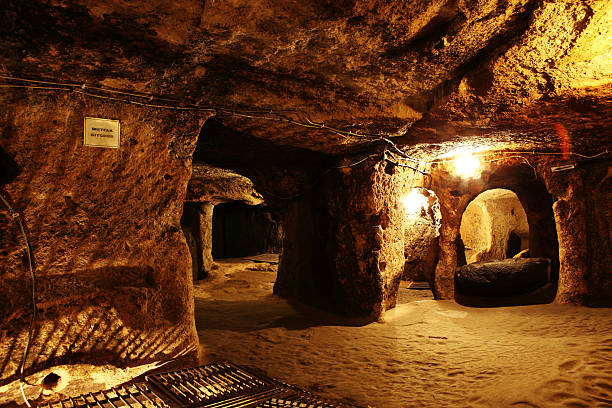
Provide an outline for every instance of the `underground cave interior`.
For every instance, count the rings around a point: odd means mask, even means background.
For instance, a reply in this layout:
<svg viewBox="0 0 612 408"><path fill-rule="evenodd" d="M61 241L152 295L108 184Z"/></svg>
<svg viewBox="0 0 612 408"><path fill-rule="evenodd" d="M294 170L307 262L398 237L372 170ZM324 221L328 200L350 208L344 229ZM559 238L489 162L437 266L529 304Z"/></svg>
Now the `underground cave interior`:
<svg viewBox="0 0 612 408"><path fill-rule="evenodd" d="M191 254L194 280L204 279L209 276L215 260L237 258L263 254L282 255L282 229L279 218L265 204L249 205L241 201L229 201L213 206L213 215L209 223L203 223L200 218L210 207L209 203L185 202L181 223ZM483 192L469 202L462 215L457 240L457 268L476 262L485 263L515 258L530 258L530 229L527 215L517 195L509 189L495 188ZM422 188L413 188L410 192L399 199L405 209L405 264L401 280L413 283L414 287L424 288L432 282L439 249L438 241L441 218L438 199L433 191ZM540 255L549 257L545 266L546 271L539 274L547 277L525 276L515 289L484 290L478 303L470 303L469 298L457 291L455 299L468 305L493 306L552 302L556 294L558 275L558 256L555 252L557 237L534 232L535 258ZM549 215L533 214L532 204L529 218L533 220L553 220L552 209L548 209ZM492 284L504 285L496 280L496 269L489 278ZM549 234L556 231L550 225L544 230ZM518 296L515 300L510 297L517 295L524 295L535 291L531 296ZM541 246L549 246L554 249L541 250ZM544 211L547 207L541 206L537 210ZM520 184L515 179L510 185ZM210 259L204 266L203 258Z"/></svg>
<svg viewBox="0 0 612 408"><path fill-rule="evenodd" d="M493 296L466 294L457 289L452 296L460 305L480 307L533 305L552 302L557 294L557 284L549 282L556 268L558 281L559 253L556 231L559 218L554 216L551 193L529 165L521 159L500 160L479 165L479 178L458 174L454 160L438 162L433 168L431 178L424 178L423 187L412 187L414 172L388 165L380 166L378 174L392 187L380 193L396 212L393 216L402 237L401 280L391 300L400 308L412 302L449 298L443 287L456 280L456 270L465 264L486 264L506 259L524 259L544 257L549 260L549 280L532 287L532 280L520 281L525 287ZM302 278L301 291L291 293L311 300L304 302L328 312L350 315L331 302L322 302L312 293L321 291L332 299L337 296L330 280L320 279L310 264L306 276L291 275L296 269L304 272L303 262L312 257L319 267L327 265L316 252L330 242L320 242L330 219L313 217L312 211L321 209L322 201L313 197L312 189L337 187L339 182L323 171L324 178L309 186L305 196L298 191L298 202L287 208L273 195L268 196L271 206L256 189L258 185L265 185L257 174L260 169L236 166L243 174L256 174L254 181L233 169L226 169L195 160L182 208L181 231L189 250L192 272L190 281L195 283L196 325L202 342L201 324L214 324L220 317L212 312L217 309L221 315L234 314L240 318L221 326L230 332L242 332L246 320L259 319L259 324L275 326L275 319L287 319L286 313L297 322L288 325L320 326L363 326L370 319L344 320L317 314L292 302L293 312L278 312L278 305L270 303L269 294L288 289L278 285L287 279ZM281 264L253 265L240 258L263 253L281 253ZM94 365L86 368L39 370L47 376L57 372L67 381L76 373L86 376L97 371ZM115 352L138 357L154 350L161 336L131 350L119 347ZM445 250L455 256L444 282L440 283L440 260ZM57 333L57 342L72 341L77 344L80 335L69 328ZM196 152L200 149L201 142L213 138L216 125L205 124L201 130ZM427 282L428 290L410 293L410 282ZM454 231L454 238L443 245L444 227L450 224ZM64 395L56 388L48 387L47 396L41 392L42 399ZM125 380L138 375L139 371L118 376L112 371L117 378ZM103 325L104 319L99 315L91 330ZM218 352L203 359L212 362L224 353ZM73 380L77 390L87 389L86 385ZM238 158L247 153L234 147L234 153ZM46 336L51 345L55 335L52 329ZM304 241L304 231L312 235L312 242ZM181 336L179 331L168 334L177 341ZM272 207L282 209L283 217L277 216ZM231 299L231 307L221 306L226 298ZM253 317L251 310L266 311ZM310 230L304 228L304 220L310 225ZM204 304L207 312L197 311ZM327 395L342 399L346 395ZM349 211L347 206L334 211ZM338 177L345 167L339 166ZM489 295L496 291L485 288ZM93 322L97 317L86 317ZM148 371L156 367L145 366Z"/></svg>
<svg viewBox="0 0 612 408"><path fill-rule="evenodd" d="M123 383L161 365L205 364L227 359L324 396L358 406L605 407L612 405L612 276L612 166L612 2L604 0L287 1L275 0L77 1L4 0L0 6L0 194L0 404L73 395ZM280 254L278 262L254 262L252 252Z"/></svg>

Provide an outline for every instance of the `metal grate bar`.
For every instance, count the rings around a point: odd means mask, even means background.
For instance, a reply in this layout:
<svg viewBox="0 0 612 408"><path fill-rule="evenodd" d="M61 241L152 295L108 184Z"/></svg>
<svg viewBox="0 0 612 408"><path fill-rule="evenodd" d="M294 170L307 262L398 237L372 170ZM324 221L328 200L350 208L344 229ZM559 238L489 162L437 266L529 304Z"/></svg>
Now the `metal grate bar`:
<svg viewBox="0 0 612 408"><path fill-rule="evenodd" d="M226 408L249 407L254 407L274 397L278 396L279 392L282 393L282 391L273 389L271 390L263 391L259 393L240 396L210 404L209 404L204 407L209 408Z"/></svg>
<svg viewBox="0 0 612 408"><path fill-rule="evenodd" d="M279 384L272 380L256 376L241 368L227 362L209 365L179 370L173 372L157 374L145 377L148 382L154 385L170 398L183 407L217 407L233 406L226 404L234 402L246 402L251 400L253 396L279 389Z"/></svg>
<svg viewBox="0 0 612 408"><path fill-rule="evenodd" d="M337 408L341 405L327 401L290 385L282 383L267 377L254 374L245 368L227 362L208 365L145 376L145 382L136 383L78 396L66 398L56 402L43 404L40 408L287 408L291 407L308 408Z"/></svg>
<svg viewBox="0 0 612 408"><path fill-rule="evenodd" d="M86 394L75 397L71 397L55 402L48 403L38 407L44 408L169 408L169 405L161 398L145 383L139 383Z"/></svg>

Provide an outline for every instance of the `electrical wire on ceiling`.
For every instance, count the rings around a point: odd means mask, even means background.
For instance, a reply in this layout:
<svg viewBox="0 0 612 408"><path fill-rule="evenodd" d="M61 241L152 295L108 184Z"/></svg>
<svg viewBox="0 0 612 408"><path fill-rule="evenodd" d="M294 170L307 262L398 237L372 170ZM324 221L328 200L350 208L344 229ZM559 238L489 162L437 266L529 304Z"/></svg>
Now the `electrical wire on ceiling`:
<svg viewBox="0 0 612 408"><path fill-rule="evenodd" d="M149 93L143 93L92 86L86 84L66 83L55 81L47 81L24 78L4 74L0 74L0 79L18 83L6 83L0 84L0 88L20 88L38 90L46 90L70 92L84 96L154 108L198 112L212 112L218 115L228 115L236 117L254 119L274 121L311 129L317 129L340 136L347 140L351 138L373 142L385 142L388 146L383 153L383 160L427 175L430 174L418 168L434 164L443 163L450 159L439 159L427 162L418 159L409 155L395 144L387 135L378 135L361 133L339 129L320 122L313 121L305 111L290 109L285 110L253 108L237 108L218 105L201 105L192 103L173 97L161 96ZM525 151L508 151L503 154L556 155L563 155L566 153ZM569 154L578 157L590 159L606 155L609 151L605 151L593 156L589 156L570 152ZM404 162L411 161L412 165ZM481 155L486 156L491 153Z"/></svg>
<svg viewBox="0 0 612 408"><path fill-rule="evenodd" d="M383 153L383 160L384 160L397 166L411 169L424 175L429 175L429 173L416 167L413 165L399 162L403 158L399 158L390 151L385 149ZM426 162L416 162L418 167L422 163L426 164ZM411 161L411 159L407 159Z"/></svg>
<svg viewBox="0 0 612 408"><path fill-rule="evenodd" d="M51 81L36 80L0 74L0 79L8 82L0 83L0 88L11 89L23 89L66 92L93 98L113 101L151 108L195 112L211 112L217 115L228 115L241 118L275 121L305 128L316 129L339 136L347 140L354 139L387 143L382 153L382 160L396 166L409 169L429 177L429 183L431 187L431 174L425 170L431 165L442 164L453 160L452 158L424 161L411 156L396 145L388 136L361 133L339 129L320 122L313 121L306 112L297 110L286 110L251 108L239 108L216 105L201 105L187 102L177 98L92 86L86 84L66 83ZM36 280L32 262L31 250L20 214L14 211L6 198L0 193L0 199L17 225L22 235L32 287L32 311L26 343L19 370L21 395L26 405L32 407L23 390L24 372L36 317ZM502 153L505 156L487 161L488 162L498 161L507 158L521 158L537 173L535 168L523 155L555 156L567 154L559 152L505 151L479 154L474 155L484 157ZM307 193L327 174L335 169L354 167L381 154L371 154L351 164L332 167L322 172L312 184L297 194L283 197L267 192L270 196L284 200L294 199ZM591 156L570 152L569 155L585 159L594 159L608 155L608 150Z"/></svg>
<svg viewBox="0 0 612 408"><path fill-rule="evenodd" d="M490 152L478 154L472 154L472 156L477 157L485 157L497 154L512 155L522 155L549 156L562 156L568 154L572 156L588 159L594 159L602 157L610 153L606 150L601 152L594 155L586 155L578 153L571 152L567 153L559 152L547 152L525 151L508 151ZM438 159L428 162L430 164L437 164L449 162L453 160L453 158L446 158L442 159ZM498 161L504 158L492 160L491 161ZM520 157L518 156L509 156L512 157Z"/></svg>
<svg viewBox="0 0 612 408"><path fill-rule="evenodd" d="M17 88L71 92L89 97L109 100L147 107L182 111L205 112L213 112L218 115L226 114L236 117L276 121L302 127L321 130L338 135L346 139L352 138L371 141L383 141L395 146L386 136L361 133L338 129L320 122L313 121L306 112L297 110L255 109L235 108L217 105L202 105L186 102L177 98L162 97L153 94L132 92L92 86L86 84L64 83L53 81L42 81L0 74L0 79L18 83L6 83L0 84L0 88ZM166 102L168 103L154 103L154 101ZM137 98L131 100L125 97ZM110 95L122 95L122 97Z"/></svg>
<svg viewBox="0 0 612 408"><path fill-rule="evenodd" d="M445 163L454 159L438 159L431 161L425 161L411 156L399 147L386 135L377 135L354 132L336 128L312 120L306 112L292 109L284 110L253 108L236 108L218 105L201 105L188 102L174 97L160 96L149 93L143 93L92 86L85 84L67 83L29 79L10 75L0 74L0 79L14 82L0 84L0 88L18 88L38 90L46 90L70 92L84 96L101 99L160 109L197 112L212 112L218 115L229 115L235 117L274 121L311 129L316 129L341 136L346 140L350 138L372 142L385 142L387 146L381 154L381 160L403 168L407 168L431 178L431 174L426 169L432 165ZM502 153L508 157L519 157L535 170L526 158L517 155L562 155L566 153L556 152L508 151ZM588 159L596 158L608 154L608 150L592 156L569 152L570 155ZM482 157L500 153L489 152L481 154L474 154L473 157ZM366 160L371 155L356 163L358 164ZM323 175L332 170L332 168L325 171ZM291 197L298 197L301 193Z"/></svg>
<svg viewBox="0 0 612 408"><path fill-rule="evenodd" d="M32 290L31 292L32 314L30 321L27 339L19 370L20 389L22 397L27 407L32 407L26 396L23 388L24 380L24 370L32 338L33 330L36 318L36 282L32 259L31 250L25 229L20 214L14 210L3 194L0 194L0 199L9 212L9 214L17 225L21 233L24 245L28 268L31 280Z"/></svg>
<svg viewBox="0 0 612 408"><path fill-rule="evenodd" d="M338 169L351 168L363 163L371 158L378 157L380 154L371 154L355 162L349 164L331 167L322 172L314 181L301 191L297 193L291 195L285 196L281 196L273 193L268 190L264 190L266 194L274 198L282 200L289 200L294 199L300 197L304 195L311 190L322 180L325 175L329 174L332 170Z"/></svg>

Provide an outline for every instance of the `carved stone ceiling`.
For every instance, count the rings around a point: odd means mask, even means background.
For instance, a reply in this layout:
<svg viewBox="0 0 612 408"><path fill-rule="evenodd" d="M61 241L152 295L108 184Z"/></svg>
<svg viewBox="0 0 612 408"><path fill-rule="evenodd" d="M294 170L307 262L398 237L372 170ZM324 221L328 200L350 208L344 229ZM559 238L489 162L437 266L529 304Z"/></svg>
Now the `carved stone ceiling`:
<svg viewBox="0 0 612 408"><path fill-rule="evenodd" d="M405 146L461 140L512 143L528 148L558 149L556 132L560 124L571 134L574 150L587 153L609 148L612 135L612 3L608 0L559 1L527 0L352 1L348 0L136 0L8 1L0 7L0 57L4 74L172 96L193 103L245 110L271 110L269 117L291 119L302 124L313 122L356 133L388 137ZM369 139L342 136L325 129L310 128L276 120L220 114L218 118L228 128L285 145L332 153L350 152Z"/></svg>

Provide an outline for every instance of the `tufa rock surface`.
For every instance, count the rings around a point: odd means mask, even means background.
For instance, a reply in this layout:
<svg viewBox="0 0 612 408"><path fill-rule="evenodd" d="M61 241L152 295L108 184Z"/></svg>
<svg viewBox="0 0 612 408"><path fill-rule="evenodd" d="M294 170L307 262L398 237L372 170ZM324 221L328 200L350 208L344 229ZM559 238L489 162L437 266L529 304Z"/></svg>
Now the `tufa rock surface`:
<svg viewBox="0 0 612 408"><path fill-rule="evenodd" d="M218 118L226 127L281 144L327 152L345 152L371 139L343 136L311 125L309 120L329 126L372 135L397 136L400 144L448 141L459 136L484 143L495 138L546 148L559 141L553 127L561 122L572 136L575 147L596 152L609 144L612 106L612 44L612 9L608 0L560 1L515 0L365 1L361 2L308 0L290 4L283 0L187 1L136 0L131 2L82 0L62 2L6 0L0 9L0 51L3 73L18 77L48 79L79 84L174 96L180 101L240 109L242 116L217 110ZM305 126L296 126L279 118L296 120Z"/></svg>
<svg viewBox="0 0 612 408"><path fill-rule="evenodd" d="M540 258L517 258L473 263L459 267L455 273L455 288L464 295L492 297L507 296L528 293L542 286L550 281L550 263L548 259Z"/></svg>
<svg viewBox="0 0 612 408"><path fill-rule="evenodd" d="M200 233L191 236L209 242L201 232L211 221L210 205L229 199L253 202L263 199L282 219L284 240L275 292L368 321L377 320L392 306L405 266L408 229L400 198L413 187L424 187L438 196L441 218L433 286L438 299L453 299L459 227L466 206L479 194L494 187L515 191L528 217L531 256L551 259L551 278L558 282L557 302L604 305L612 300L610 216L611 188L609 149L612 144L612 5L609 0L556 1L548 0L331 1L241 0L28 1L4 0L0 6L0 190L23 217L33 250L38 286L39 321L32 344L28 373L55 364L99 360L123 366L168 359L191 352L197 341L193 320L192 282L194 270L180 221L185 200L204 206L197 211ZM22 239L7 211L0 210L0 384L15 378L30 316L30 286L22 263ZM83 116L119 119L123 133L118 150L83 147ZM459 179L440 156L459 147L507 154L487 160L478 179ZM381 160L383 150L395 151L390 141L403 148L430 177ZM574 164L572 171L551 172L551 166ZM192 172L192 160L203 165Z"/></svg>
<svg viewBox="0 0 612 408"><path fill-rule="evenodd" d="M525 212L516 194L508 190L498 189L492 189L484 192L474 199L467 207L462 217L460 229L460 236L466 248L466 259L468 263L490 260L500 260L512 257L522 250L528 248L529 226ZM513 238L517 240L516 244L512 243ZM513 253L508 253L509 249L513 250Z"/></svg>
<svg viewBox="0 0 612 408"><path fill-rule="evenodd" d="M187 246L180 225L180 216L190 173L190 162L197 138L199 122L189 115L167 111L145 111L119 103L83 100L67 95L58 100L54 96L1 94L4 108L0 114L3 146L20 168L15 180L3 186L2 193L22 217L32 251L36 278L37 319L26 368L29 373L54 363L110 361L123 366L168 359L194 352L197 342L193 318L191 271ZM23 246L20 234L6 211L2 208L0 219L2 250L0 254L0 351L0 377L3 383L15 378L25 341L31 312L31 292L29 275L22 262ZM121 119L121 149L110 149L83 146L83 120L85 116Z"/></svg>

